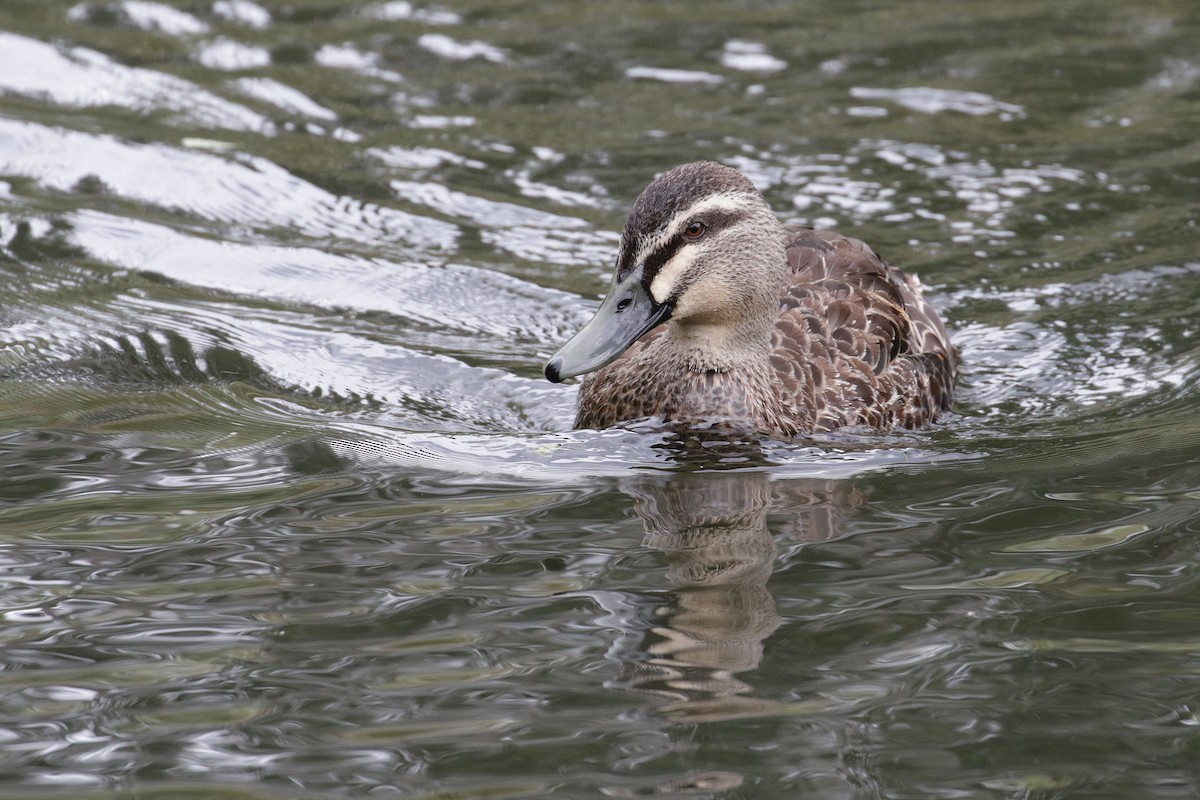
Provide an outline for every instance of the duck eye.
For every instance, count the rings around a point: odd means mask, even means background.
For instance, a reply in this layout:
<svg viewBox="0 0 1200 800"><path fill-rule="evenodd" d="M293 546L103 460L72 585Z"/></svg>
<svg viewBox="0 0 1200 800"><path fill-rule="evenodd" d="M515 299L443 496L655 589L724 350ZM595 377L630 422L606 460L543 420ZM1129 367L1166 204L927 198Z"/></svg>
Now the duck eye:
<svg viewBox="0 0 1200 800"><path fill-rule="evenodd" d="M706 231L706 227L704 223L698 220L693 220L687 227L684 232L686 237L694 239L700 237Z"/></svg>

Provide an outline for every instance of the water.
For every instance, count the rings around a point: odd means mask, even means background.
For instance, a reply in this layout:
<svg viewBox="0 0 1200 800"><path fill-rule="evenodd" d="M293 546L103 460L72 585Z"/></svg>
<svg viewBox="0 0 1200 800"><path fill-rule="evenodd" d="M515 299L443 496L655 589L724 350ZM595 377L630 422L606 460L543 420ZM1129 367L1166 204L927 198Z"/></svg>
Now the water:
<svg viewBox="0 0 1200 800"><path fill-rule="evenodd" d="M1200 793L1200 565L1198 161L1200 13L1192 2L960 3L627 3L189 2L17 0L0 8L0 606L0 781L7 797L446 797L1191 798ZM625 209L656 171L696 158L718 159L750 174L783 217L844 229L921 275L962 351L961 393L953 413L927 431L697 447L646 431L570 432L575 390L542 380L541 362L585 319L605 287Z"/></svg>

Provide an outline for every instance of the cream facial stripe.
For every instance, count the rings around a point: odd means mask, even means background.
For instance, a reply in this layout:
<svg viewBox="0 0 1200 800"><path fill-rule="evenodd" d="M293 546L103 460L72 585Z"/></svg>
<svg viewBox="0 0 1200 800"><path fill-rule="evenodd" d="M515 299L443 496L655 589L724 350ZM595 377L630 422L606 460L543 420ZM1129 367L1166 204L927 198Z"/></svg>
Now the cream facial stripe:
<svg viewBox="0 0 1200 800"><path fill-rule="evenodd" d="M666 302L672 296L677 282L681 276L687 273L694 263L697 252L694 248L684 248L661 267L651 283L649 289L652 299L659 304Z"/></svg>
<svg viewBox="0 0 1200 800"><path fill-rule="evenodd" d="M754 196L741 193L726 193L707 197L678 214L653 238L644 241L641 250L643 262L653 253L669 245L691 221L714 212L729 216L742 215L758 205ZM671 296L681 276L687 273L695 261L698 252L692 248L682 248L668 261L660 267L649 288L652 297L656 303L666 302Z"/></svg>

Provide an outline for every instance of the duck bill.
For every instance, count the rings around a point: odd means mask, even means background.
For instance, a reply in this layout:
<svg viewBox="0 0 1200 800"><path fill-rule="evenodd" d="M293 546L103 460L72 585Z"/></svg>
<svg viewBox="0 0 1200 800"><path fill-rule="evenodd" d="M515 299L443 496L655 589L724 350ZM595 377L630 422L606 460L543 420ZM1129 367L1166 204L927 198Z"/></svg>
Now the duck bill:
<svg viewBox="0 0 1200 800"><path fill-rule="evenodd" d="M671 305L656 303L641 282L642 271L640 267L622 281L615 283L591 320L556 352L545 366L545 376L553 383L597 370L611 363L644 334L666 320L670 316Z"/></svg>

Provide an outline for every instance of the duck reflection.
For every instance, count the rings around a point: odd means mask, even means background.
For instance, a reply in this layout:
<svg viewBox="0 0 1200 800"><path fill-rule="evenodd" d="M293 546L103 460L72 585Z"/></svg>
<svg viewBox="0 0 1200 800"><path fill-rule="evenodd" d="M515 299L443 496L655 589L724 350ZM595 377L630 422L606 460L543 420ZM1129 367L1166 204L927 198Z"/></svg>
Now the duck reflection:
<svg viewBox="0 0 1200 800"><path fill-rule="evenodd" d="M781 621L768 585L777 549L768 522L769 515L783 515L777 528L796 540L817 541L836 535L841 512L858 504L856 491L843 481L811 480L773 484L765 471L722 471L646 474L621 486L635 500L635 510L645 525L647 545L665 553L668 579L674 588L653 612L636 653L626 657L619 680L622 685L660 697L660 712L697 721L769 714L777 710L776 702L750 696L751 687L736 676L759 667L765 642Z"/></svg>

